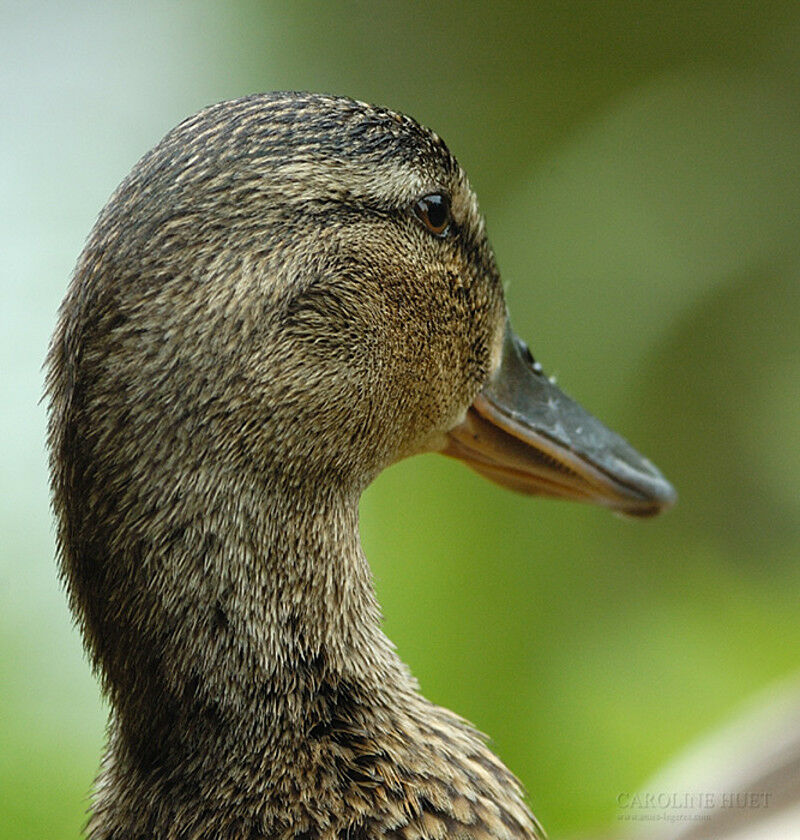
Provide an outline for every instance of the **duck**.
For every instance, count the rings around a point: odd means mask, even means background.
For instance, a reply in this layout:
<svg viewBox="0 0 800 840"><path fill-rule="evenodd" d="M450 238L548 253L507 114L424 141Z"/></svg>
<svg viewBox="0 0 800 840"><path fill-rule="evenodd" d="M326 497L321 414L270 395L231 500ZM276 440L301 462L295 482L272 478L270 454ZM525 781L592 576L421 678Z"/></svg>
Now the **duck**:
<svg viewBox="0 0 800 840"><path fill-rule="evenodd" d="M107 740L84 834L91 839L182 838L313 840L542 838L519 781L488 748L486 738L460 716L427 700L384 632L371 573L359 540L358 502L362 492L385 467L417 453L438 452L461 460L491 480L517 492L591 502L631 516L650 516L672 505L676 493L656 467L557 388L509 325L501 278L469 180L440 136L408 116L348 98L292 92L260 94L212 105L183 121L137 163L103 208L79 258L62 306L47 358L48 440L59 566L68 600L110 710Z"/></svg>

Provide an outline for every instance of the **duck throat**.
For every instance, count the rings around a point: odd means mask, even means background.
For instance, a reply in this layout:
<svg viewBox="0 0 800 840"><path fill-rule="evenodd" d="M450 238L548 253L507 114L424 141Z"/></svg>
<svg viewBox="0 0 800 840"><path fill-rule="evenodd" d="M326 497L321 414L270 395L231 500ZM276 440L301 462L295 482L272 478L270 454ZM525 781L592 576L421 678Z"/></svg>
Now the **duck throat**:
<svg viewBox="0 0 800 840"><path fill-rule="evenodd" d="M313 496L254 489L254 483L232 479L196 496L183 487L179 504L169 512L169 526L157 534L157 525L168 517L155 514L149 522L138 522L138 535L129 535L127 550L115 553L100 590L74 592L84 605L87 640L99 663L113 709L111 764L124 765L126 775L163 777L195 766L203 777L255 761L264 775L272 772L264 757L277 751L291 765L294 746L300 749L309 729L325 716L343 686L366 702L405 691L411 681L380 628L380 614L358 532L357 495L330 493Z"/></svg>

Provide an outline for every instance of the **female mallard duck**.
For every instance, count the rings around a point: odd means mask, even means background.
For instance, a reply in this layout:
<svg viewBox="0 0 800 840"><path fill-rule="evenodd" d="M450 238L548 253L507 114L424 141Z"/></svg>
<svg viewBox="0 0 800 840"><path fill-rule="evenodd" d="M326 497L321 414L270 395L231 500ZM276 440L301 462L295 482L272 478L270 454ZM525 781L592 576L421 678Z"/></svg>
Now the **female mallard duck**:
<svg viewBox="0 0 800 840"><path fill-rule="evenodd" d="M674 492L652 465L556 389L507 325L502 286L477 204L464 174L440 138L408 117L347 99L305 94L269 94L215 105L186 120L140 161L103 210L77 265L49 354L50 449L62 571L73 609L112 707L108 742L87 831L91 838L533 838L541 834L516 781L467 722L425 700L380 627L381 617L358 533L358 496L384 467L414 453L441 450L517 491L590 500L633 515L651 515L671 502Z"/></svg>

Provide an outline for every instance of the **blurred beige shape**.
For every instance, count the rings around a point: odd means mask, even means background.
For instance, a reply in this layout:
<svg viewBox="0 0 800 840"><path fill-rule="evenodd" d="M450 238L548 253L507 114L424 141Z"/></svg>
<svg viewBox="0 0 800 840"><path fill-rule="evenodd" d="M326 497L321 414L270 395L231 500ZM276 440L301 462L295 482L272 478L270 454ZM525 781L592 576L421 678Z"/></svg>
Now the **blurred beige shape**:
<svg viewBox="0 0 800 840"><path fill-rule="evenodd" d="M631 812L633 798L628 799L619 814L629 825L617 835L622 840L798 840L800 836L800 677L762 692L742 715L689 750L644 786L636 799L638 814ZM678 803L664 808L656 806L659 798ZM681 807L687 801L699 807Z"/></svg>

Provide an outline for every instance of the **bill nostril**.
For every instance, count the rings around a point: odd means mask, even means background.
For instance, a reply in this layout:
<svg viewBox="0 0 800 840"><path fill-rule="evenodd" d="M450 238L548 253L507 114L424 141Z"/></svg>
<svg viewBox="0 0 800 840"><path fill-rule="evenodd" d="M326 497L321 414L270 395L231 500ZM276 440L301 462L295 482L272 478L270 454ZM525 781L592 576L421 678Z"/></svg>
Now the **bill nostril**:
<svg viewBox="0 0 800 840"><path fill-rule="evenodd" d="M543 370L541 364L535 360L526 342L520 339L517 339L517 344L523 359L526 363L530 365L534 372L539 375L543 375Z"/></svg>

